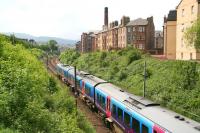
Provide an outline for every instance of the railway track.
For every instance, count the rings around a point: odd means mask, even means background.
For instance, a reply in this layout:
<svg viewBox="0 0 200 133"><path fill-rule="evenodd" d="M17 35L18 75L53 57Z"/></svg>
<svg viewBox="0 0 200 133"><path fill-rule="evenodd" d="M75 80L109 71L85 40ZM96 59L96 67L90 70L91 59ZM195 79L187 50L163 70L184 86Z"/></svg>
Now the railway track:
<svg viewBox="0 0 200 133"><path fill-rule="evenodd" d="M96 131L96 133L112 133L111 130L108 129L103 122L102 117L97 113L95 113L90 109L89 108L84 101L79 98L77 98L77 107L84 115L88 121L92 124ZM55 66L57 62L57 60L58 59L54 58L51 60L47 63L46 62L46 66L49 72L53 75L54 75L55 78L57 78L56 72L55 70ZM60 80L59 79L61 86L66 87L66 84L65 84ZM73 96L74 96L74 93L71 92L70 95Z"/></svg>

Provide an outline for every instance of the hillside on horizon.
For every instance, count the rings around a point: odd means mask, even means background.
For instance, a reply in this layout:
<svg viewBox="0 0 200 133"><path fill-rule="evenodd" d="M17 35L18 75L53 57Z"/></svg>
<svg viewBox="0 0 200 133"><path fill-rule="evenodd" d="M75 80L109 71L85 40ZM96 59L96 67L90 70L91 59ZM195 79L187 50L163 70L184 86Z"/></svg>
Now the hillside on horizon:
<svg viewBox="0 0 200 133"><path fill-rule="evenodd" d="M15 36L18 38L25 39L32 39L36 41L38 43L45 43L49 41L50 40L55 40L59 45L64 46L74 47L75 43L79 40L66 39L57 37L41 36L34 36L29 34L23 33L14 33ZM9 35L14 34L13 33L9 32L5 32L7 33L3 33L1 34Z"/></svg>

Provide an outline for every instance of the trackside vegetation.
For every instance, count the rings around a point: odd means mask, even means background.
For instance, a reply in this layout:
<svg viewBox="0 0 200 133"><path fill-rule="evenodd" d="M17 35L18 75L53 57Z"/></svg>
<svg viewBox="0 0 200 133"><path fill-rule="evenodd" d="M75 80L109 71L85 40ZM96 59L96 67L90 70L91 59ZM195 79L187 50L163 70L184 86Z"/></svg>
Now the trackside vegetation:
<svg viewBox="0 0 200 133"><path fill-rule="evenodd" d="M35 133L85 133L91 133L95 132L93 127L87 122L85 118L80 112L76 113L75 102L74 98L69 95L67 89L62 87L58 85L54 78L49 75L42 62L38 60L38 57L41 57L43 52L36 48L30 48L24 47L24 43L16 43L13 45L8 36L0 35L0 132L7 133L18 133L22 132Z"/></svg>
<svg viewBox="0 0 200 133"><path fill-rule="evenodd" d="M73 50L68 50L61 54L60 58L61 62L72 65L76 65L80 70L84 70L90 73L121 87L125 90L131 93L142 96L143 94L144 64L145 60L147 62L147 66L146 97L166 107L184 115L193 119L200 122L200 83L200 64L192 61L177 61L163 60L155 59L146 54L142 53L142 52L130 47L122 50L105 52L99 52L80 54Z"/></svg>

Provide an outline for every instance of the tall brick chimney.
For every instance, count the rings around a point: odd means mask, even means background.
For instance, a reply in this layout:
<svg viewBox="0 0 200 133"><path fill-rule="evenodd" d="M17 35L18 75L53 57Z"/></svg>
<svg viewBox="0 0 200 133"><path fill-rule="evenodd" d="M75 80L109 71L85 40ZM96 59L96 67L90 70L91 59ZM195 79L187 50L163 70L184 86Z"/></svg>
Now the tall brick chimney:
<svg viewBox="0 0 200 133"><path fill-rule="evenodd" d="M108 26L108 7L105 7L104 12L104 26Z"/></svg>

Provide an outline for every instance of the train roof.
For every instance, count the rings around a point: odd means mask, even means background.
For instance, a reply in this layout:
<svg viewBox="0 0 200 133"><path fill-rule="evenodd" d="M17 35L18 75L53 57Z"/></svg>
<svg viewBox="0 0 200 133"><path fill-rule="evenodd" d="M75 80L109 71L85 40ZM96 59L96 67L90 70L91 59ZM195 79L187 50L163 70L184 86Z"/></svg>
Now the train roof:
<svg viewBox="0 0 200 133"><path fill-rule="evenodd" d="M66 71L70 68L74 68L73 67L65 64L58 63L57 66Z"/></svg>
<svg viewBox="0 0 200 133"><path fill-rule="evenodd" d="M110 83L106 83L108 84L101 84L96 87L101 90L116 100L123 104L130 109L137 112L141 115L145 117L151 121L155 123L163 128L164 126L164 129L174 133L200 133L200 124L190 119L180 115L176 113L159 106L159 104L153 102L145 98L131 94L122 90L118 87Z"/></svg>
<svg viewBox="0 0 200 133"><path fill-rule="evenodd" d="M150 107L142 109L139 113L141 114L152 121L156 123L162 127L164 127L170 131L170 132L175 133L200 133L200 124L195 121L192 120L181 115L171 111L159 106L155 107Z"/></svg>
<svg viewBox="0 0 200 133"><path fill-rule="evenodd" d="M82 79L86 82L92 84L90 85L94 86L99 83L106 83L108 82L104 80L97 77L93 75L81 75Z"/></svg>

